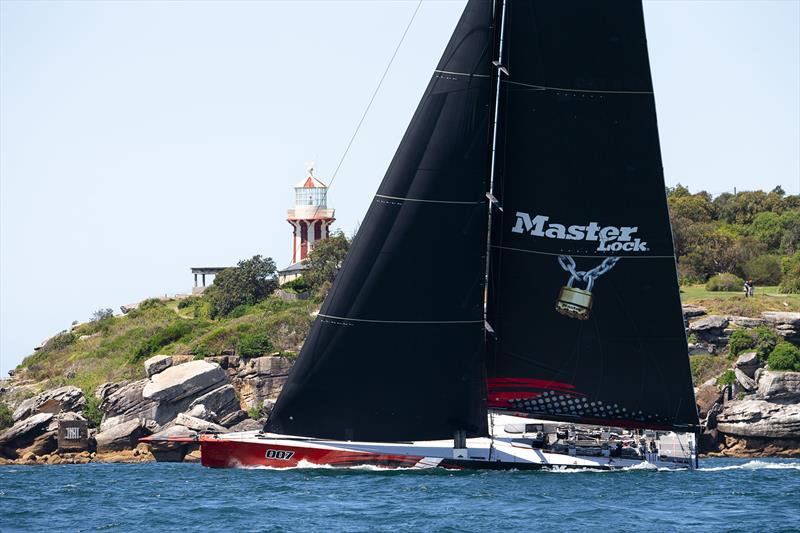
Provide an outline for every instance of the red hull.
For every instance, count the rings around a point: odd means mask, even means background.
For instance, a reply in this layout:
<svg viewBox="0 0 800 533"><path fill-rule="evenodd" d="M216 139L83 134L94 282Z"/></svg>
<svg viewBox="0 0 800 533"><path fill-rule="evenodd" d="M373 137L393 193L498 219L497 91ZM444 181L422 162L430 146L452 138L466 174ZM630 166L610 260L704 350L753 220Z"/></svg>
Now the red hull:
<svg viewBox="0 0 800 533"><path fill-rule="evenodd" d="M202 438L200 442L201 446L201 461L203 466L215 468L246 467L268 466L274 468L288 468L295 467L302 463L306 464L342 467L369 465L391 468L403 467L407 468L414 467L423 457L419 456L378 454L374 453L275 444L244 442L210 438Z"/></svg>

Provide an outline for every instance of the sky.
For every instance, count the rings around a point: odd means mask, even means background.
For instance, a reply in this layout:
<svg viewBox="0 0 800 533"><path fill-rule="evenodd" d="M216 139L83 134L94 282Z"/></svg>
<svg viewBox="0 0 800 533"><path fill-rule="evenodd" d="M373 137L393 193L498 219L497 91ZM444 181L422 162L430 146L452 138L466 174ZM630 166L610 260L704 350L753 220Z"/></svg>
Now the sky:
<svg viewBox="0 0 800 533"><path fill-rule="evenodd" d="M257 254L273 257L280 268L291 260L291 230L284 213L293 203L293 185L304 177L307 162L316 161L316 175L328 183L417 5L417 1L308 1L0 1L0 377L13 368L43 340L101 308L114 308L149 297L188 292L193 284L190 266L226 266ZM648 0L644 5L666 182L713 193L782 187L789 193L800 194L800 1ZM424 1L329 191L329 206L336 208L336 226L350 235L362 219L466 1L462 0Z"/></svg>

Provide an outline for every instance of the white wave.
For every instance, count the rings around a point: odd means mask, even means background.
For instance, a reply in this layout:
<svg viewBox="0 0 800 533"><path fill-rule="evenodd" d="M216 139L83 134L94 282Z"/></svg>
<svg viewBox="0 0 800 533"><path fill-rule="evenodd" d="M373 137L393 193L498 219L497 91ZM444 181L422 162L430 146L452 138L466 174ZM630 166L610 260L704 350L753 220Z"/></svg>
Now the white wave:
<svg viewBox="0 0 800 533"><path fill-rule="evenodd" d="M302 458L296 465L288 465L285 467L277 467L262 465L241 467L246 469L265 470L283 471L290 470L318 470L322 469L329 470L351 470L374 471L394 471L419 470L419 468L411 467L394 467L371 465L338 466L329 464L320 464L312 463Z"/></svg>
<svg viewBox="0 0 800 533"><path fill-rule="evenodd" d="M750 470L773 469L783 470L784 469L789 469L800 470L800 462L794 462L782 463L756 460L752 460L743 464L730 465L717 467L701 467L698 471L709 472L721 471L740 470Z"/></svg>

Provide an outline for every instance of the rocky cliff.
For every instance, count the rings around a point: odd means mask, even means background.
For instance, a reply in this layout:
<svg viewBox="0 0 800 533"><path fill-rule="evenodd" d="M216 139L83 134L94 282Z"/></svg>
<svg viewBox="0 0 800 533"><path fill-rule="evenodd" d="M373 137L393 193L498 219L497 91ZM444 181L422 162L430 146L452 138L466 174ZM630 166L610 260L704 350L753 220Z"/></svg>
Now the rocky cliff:
<svg viewBox="0 0 800 533"><path fill-rule="evenodd" d="M80 388L69 386L48 390L14 405L13 426L0 434L0 462L44 463L107 460L141 461L156 458L163 460L181 460L192 450L190 445L165 445L161 448L139 444L139 439L148 436L195 436L200 433L237 431L261 429L272 405L285 381L292 363L288 357L266 356L245 360L237 356L225 356L196 360L189 357L157 355L143 362L147 378L130 382L101 384L93 393L103 417L98 427L89 429L89 448L84 454L58 454L57 431L59 420L85 420L83 412L88 400ZM6 392L14 392L15 382L13 378L6 386Z"/></svg>

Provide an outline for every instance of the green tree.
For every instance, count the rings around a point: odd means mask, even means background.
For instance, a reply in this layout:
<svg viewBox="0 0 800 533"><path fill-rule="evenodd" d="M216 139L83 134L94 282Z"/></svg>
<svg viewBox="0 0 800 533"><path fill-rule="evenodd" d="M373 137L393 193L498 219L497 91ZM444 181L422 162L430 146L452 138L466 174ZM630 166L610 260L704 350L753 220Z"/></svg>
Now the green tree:
<svg viewBox="0 0 800 533"><path fill-rule="evenodd" d="M749 227L749 232L771 250L777 249L780 245L783 234L783 226L781 222L782 215L772 212L761 212L756 215Z"/></svg>
<svg viewBox="0 0 800 533"><path fill-rule="evenodd" d="M790 209L783 213L780 218L781 227L783 232L780 243L780 251L785 254L791 254L800 250L800 209Z"/></svg>
<svg viewBox="0 0 800 533"><path fill-rule="evenodd" d="M747 279L752 279L756 284L765 285L776 285L781 281L782 273L780 259L778 256L770 255L762 255L747 261L744 265L744 272Z"/></svg>
<svg viewBox="0 0 800 533"><path fill-rule="evenodd" d="M696 222L709 222L715 217L715 210L711 201L703 194L696 195L676 196L669 198L668 202L670 213L674 213L677 216Z"/></svg>
<svg viewBox="0 0 800 533"><path fill-rule="evenodd" d="M319 290L327 283L328 285L332 283L340 267L349 248L349 242L345 235L340 231L331 235L326 239L316 243L309 255L306 264L306 269L303 276L308 285L314 289Z"/></svg>
<svg viewBox="0 0 800 533"><path fill-rule="evenodd" d="M276 268L272 259L256 255L252 259L240 261L236 267L228 268L218 273L213 283L206 291L206 295L213 306L213 316L225 316L238 306L243 305L252 305L270 295L277 287L277 281L275 277Z"/></svg>
<svg viewBox="0 0 800 533"><path fill-rule="evenodd" d="M791 293L796 294L800 293L800 250L791 256L783 258L782 265L783 276L780 286L780 292L785 293Z"/></svg>

